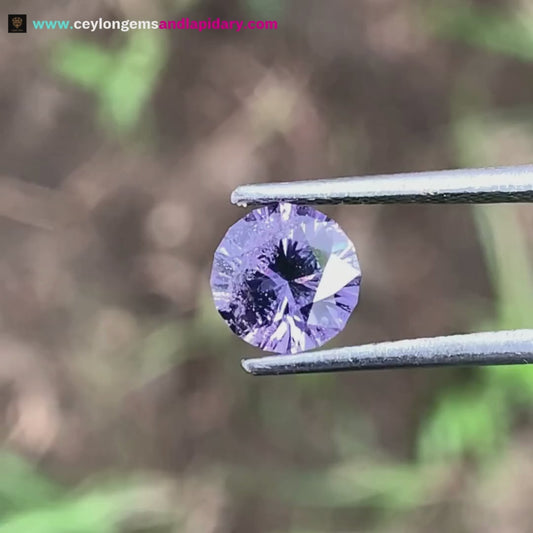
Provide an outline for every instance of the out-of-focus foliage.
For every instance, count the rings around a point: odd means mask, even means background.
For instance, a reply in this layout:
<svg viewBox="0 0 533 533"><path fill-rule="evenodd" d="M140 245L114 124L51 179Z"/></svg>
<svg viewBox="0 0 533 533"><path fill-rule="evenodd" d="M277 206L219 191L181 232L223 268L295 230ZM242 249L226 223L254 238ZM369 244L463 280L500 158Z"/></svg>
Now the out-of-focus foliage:
<svg viewBox="0 0 533 533"><path fill-rule="evenodd" d="M165 63L166 47L163 32L151 31L134 32L130 31L124 44L117 50L110 50L99 45L82 41L63 41L54 52L52 60L54 69L70 81L95 94L99 103L99 117L102 123L113 128L118 135L124 135L138 125L147 102L151 96L159 74Z"/></svg>
<svg viewBox="0 0 533 533"><path fill-rule="evenodd" d="M36 472L35 468L16 456L8 453L0 455L0 470L2 474L0 478L0 513L4 516L10 513L19 513L32 508L38 505L45 505L53 501L64 493L62 490L50 480Z"/></svg>
<svg viewBox="0 0 533 533"><path fill-rule="evenodd" d="M483 6L477 7L470 2L461 2L434 3L432 8L428 11L429 19L437 32L445 37L456 39L492 52L507 54L526 61L533 61L533 13L525 2L513 12L500 7Z"/></svg>
<svg viewBox="0 0 533 533"><path fill-rule="evenodd" d="M533 405L533 368L519 366L480 369L480 381L446 393L437 403L435 411L426 422L421 431L419 446L421 457L428 459L459 457L466 453L481 458L493 455L507 439L513 416L513 407L522 403ZM496 298L496 318L483 323L483 329L517 329L530 327L533 314L533 258L528 251L527 240L516 216L516 209L512 206L474 207L474 214ZM486 49L512 55L528 61L533 59L533 26L527 23L527 16L522 12L511 18L501 12L495 12L485 8L460 7L447 11L449 16L446 20L436 18L443 33ZM492 166L498 163L490 159L498 152L498 138L491 138L491 132L513 127L513 123L523 125L533 133L531 119L525 124L524 112L510 109L505 113L501 111L492 118L487 110L484 116L458 116L453 130L460 164L466 166ZM459 89L453 100L460 102L464 99ZM530 145L533 149L533 135L529 134ZM474 322L473 329L478 329L480 324Z"/></svg>
<svg viewBox="0 0 533 533"><path fill-rule="evenodd" d="M275 20L281 23L285 8L282 0L270 0L268 3L263 0L245 0L246 5L251 19L260 20Z"/></svg>
<svg viewBox="0 0 533 533"><path fill-rule="evenodd" d="M77 532L82 533L92 533L96 531L111 532L117 531L117 520L127 507L125 503L127 494L124 488L117 491L111 491L97 487L92 491L85 491L80 494L74 494L62 488L37 472L34 468L16 456L4 454L0 456L1 480L0 493L0 532L5 533L21 533L31 531L37 531L45 533Z"/></svg>
<svg viewBox="0 0 533 533"><path fill-rule="evenodd" d="M121 532L152 533L174 532L184 518L178 499L180 495L173 484L159 476L123 476L121 480L98 479L74 489L62 487L37 471L33 466L16 456L5 453L0 456L1 477L0 494L0 533L24 533L31 531L46 533L116 533Z"/></svg>

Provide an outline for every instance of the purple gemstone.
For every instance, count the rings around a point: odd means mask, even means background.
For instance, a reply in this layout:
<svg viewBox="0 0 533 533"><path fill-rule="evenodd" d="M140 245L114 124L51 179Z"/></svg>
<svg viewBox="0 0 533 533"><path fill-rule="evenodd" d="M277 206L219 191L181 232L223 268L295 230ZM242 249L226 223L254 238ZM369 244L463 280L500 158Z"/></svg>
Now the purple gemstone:
<svg viewBox="0 0 533 533"><path fill-rule="evenodd" d="M252 345L282 354L295 353L321 346L342 330L358 301L361 272L353 244L335 221L313 208L285 203L280 203L253 210L230 228L216 250L211 277L211 286L216 307L233 332Z"/></svg>

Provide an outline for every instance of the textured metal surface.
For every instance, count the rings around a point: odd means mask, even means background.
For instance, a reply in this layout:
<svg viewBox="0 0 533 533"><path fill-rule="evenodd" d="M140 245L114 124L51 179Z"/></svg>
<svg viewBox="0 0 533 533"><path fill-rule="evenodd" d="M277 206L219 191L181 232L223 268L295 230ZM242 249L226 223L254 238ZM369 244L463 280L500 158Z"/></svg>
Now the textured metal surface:
<svg viewBox="0 0 533 533"><path fill-rule="evenodd" d="M284 356L277 355L243 360L242 365L245 371L255 375L272 375L360 370L460 365L481 365L524 364L533 362L533 329L488 332L429 338L412 339L350 347L346 347Z"/></svg>
<svg viewBox="0 0 533 533"><path fill-rule="evenodd" d="M231 202L239 205L262 204L283 201L310 204L335 204L339 203L356 204L407 203L488 203L533 202L533 165L492 168L448 170L440 171L312 180L296 182L252 184L238 187L231 196Z"/></svg>

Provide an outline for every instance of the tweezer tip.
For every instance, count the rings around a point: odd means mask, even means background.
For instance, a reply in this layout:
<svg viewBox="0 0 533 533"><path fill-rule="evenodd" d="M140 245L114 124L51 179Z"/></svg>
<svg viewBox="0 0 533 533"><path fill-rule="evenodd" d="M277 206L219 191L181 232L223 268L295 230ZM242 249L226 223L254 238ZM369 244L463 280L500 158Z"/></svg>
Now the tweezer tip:
<svg viewBox="0 0 533 533"><path fill-rule="evenodd" d="M241 361L241 365L244 371L249 374L255 374L254 369L254 364L249 362L251 361L248 359L242 359Z"/></svg>
<svg viewBox="0 0 533 533"><path fill-rule="evenodd" d="M231 203L240 207L247 207L247 202L240 199L243 197L242 192L243 186L238 186L231 194L230 201L231 199Z"/></svg>

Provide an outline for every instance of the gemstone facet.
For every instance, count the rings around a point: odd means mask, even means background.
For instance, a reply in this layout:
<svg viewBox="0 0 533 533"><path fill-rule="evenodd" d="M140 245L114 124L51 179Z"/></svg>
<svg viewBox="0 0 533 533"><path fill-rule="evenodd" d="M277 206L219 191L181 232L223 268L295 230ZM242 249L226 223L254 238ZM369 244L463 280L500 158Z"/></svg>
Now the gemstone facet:
<svg viewBox="0 0 533 533"><path fill-rule="evenodd" d="M252 345L282 354L295 353L323 345L342 330L358 301L361 273L354 246L337 223L324 214L308 206L279 203L255 209L231 226L216 250L211 276L211 286L216 308L233 332Z"/></svg>

